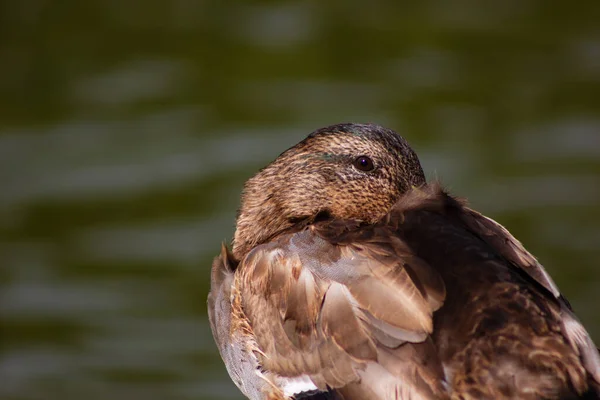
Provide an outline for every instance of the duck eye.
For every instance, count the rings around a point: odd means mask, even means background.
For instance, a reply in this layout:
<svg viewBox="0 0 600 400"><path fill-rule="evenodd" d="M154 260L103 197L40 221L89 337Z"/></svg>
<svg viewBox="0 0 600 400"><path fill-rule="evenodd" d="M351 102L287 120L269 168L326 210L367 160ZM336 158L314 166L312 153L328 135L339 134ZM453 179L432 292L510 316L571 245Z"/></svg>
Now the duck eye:
<svg viewBox="0 0 600 400"><path fill-rule="evenodd" d="M356 158L353 163L354 167L361 171L368 172L373 170L374 166L373 162L369 157L365 156L361 156L357 158Z"/></svg>

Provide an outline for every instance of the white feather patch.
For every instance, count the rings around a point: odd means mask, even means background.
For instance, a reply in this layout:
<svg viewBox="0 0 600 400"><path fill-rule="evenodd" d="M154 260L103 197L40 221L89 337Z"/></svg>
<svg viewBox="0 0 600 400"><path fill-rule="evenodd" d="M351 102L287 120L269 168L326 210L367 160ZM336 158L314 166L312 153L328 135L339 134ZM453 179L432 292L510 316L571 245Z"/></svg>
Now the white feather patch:
<svg viewBox="0 0 600 400"><path fill-rule="evenodd" d="M583 361L585 369L593 376L596 381L600 381L600 355L595 345L587 332L576 316L572 314L569 310L562 310L562 317L567 336L567 338L571 341L571 345L578 350Z"/></svg>
<svg viewBox="0 0 600 400"><path fill-rule="evenodd" d="M281 380L283 393L287 396L292 396L300 393L314 391L318 389L312 381L308 375L302 375L297 377L291 378L282 378Z"/></svg>

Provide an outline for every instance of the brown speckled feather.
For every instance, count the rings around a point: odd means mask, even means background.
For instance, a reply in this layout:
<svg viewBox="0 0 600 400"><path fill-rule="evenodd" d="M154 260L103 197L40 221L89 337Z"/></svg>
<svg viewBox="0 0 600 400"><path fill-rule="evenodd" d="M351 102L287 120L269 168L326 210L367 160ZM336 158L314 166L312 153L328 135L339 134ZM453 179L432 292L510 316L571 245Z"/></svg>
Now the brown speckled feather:
<svg viewBox="0 0 600 400"><path fill-rule="evenodd" d="M467 208L433 184L415 193L421 206L402 206L402 201L395 206L390 217L390 221L400 221L397 232L413 251L440 272L448 289L446 301L435 317L433 338L446 371L446 375L454 398L521 398L526 399L575 398L583 395L597 385L600 372L598 353L588 335L581 335L583 328L571 312L543 267L499 224ZM409 195L405 203L416 202Z"/></svg>

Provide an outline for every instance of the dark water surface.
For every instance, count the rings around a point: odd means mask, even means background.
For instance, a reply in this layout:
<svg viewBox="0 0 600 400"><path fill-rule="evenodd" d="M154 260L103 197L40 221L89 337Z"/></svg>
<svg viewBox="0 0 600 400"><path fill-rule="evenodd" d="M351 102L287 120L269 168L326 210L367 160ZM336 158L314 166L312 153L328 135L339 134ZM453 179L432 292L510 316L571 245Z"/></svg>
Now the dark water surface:
<svg viewBox="0 0 600 400"><path fill-rule="evenodd" d="M316 128L343 121L378 122L398 130L415 146L430 177L439 177L456 194L469 197L475 207L505 224L545 265L600 345L600 145L600 3L593 1L552 5L541 1L431 2L410 6L381 2L368 3L168 1L1 1L0 7L0 398L8 400L123 399L240 399L240 395L230 382L211 338L204 305L209 287L209 265L222 240L231 238L241 184L255 171Z"/></svg>

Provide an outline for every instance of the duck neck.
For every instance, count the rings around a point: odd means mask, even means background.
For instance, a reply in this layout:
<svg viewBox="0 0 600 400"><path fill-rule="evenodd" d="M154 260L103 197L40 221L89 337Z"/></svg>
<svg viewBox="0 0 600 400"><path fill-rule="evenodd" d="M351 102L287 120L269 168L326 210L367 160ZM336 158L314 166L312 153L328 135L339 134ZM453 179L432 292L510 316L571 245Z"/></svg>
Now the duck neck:
<svg viewBox="0 0 600 400"><path fill-rule="evenodd" d="M287 219L281 211L273 208L266 207L263 211L259 208L246 213L242 211L238 217L234 236L232 252L236 259L240 260L244 258L246 254L256 246L269 240L295 226L291 221Z"/></svg>

